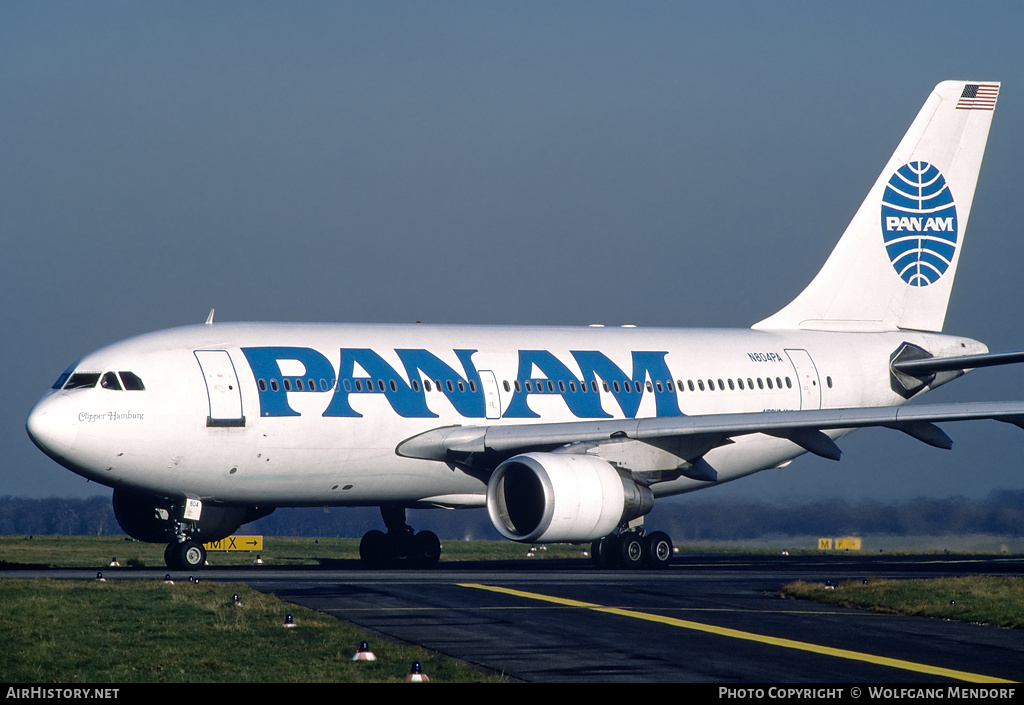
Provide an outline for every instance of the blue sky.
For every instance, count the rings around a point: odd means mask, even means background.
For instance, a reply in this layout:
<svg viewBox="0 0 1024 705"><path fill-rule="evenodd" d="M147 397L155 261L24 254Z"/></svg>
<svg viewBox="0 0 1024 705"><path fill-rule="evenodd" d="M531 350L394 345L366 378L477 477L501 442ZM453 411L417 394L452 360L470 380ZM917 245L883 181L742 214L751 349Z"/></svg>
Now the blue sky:
<svg viewBox="0 0 1024 705"><path fill-rule="evenodd" d="M1024 5L1018 2L757 2L155 3L101 2L0 3L0 276L6 393L0 409L0 495L85 496L109 492L62 469L33 448L23 429L28 410L65 367L88 351L141 332L202 321L213 306L220 321L243 320L589 324L746 327L787 303L816 273L934 84L949 77L1003 82L945 330L983 340L994 350L1024 349L1020 172L1024 115ZM968 496L1024 487L1024 432L1000 423L948 425L957 447L944 453L895 432L866 431L844 440L841 464L810 458L706 493L777 501L838 496L859 499ZM979 371L929 396L932 401L1024 399L1024 369Z"/></svg>

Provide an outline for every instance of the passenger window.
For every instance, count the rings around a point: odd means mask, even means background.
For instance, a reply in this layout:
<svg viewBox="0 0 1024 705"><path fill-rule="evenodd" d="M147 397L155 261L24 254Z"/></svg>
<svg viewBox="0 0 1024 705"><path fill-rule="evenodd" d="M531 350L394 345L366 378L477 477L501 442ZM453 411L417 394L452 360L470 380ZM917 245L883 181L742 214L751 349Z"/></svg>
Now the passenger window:
<svg viewBox="0 0 1024 705"><path fill-rule="evenodd" d="M773 384L771 378L766 378L767 386L769 390L773 389Z"/></svg>
<svg viewBox="0 0 1024 705"><path fill-rule="evenodd" d="M572 379L569 383L569 389L571 393L576 393L577 389L576 386L576 382Z"/></svg>
<svg viewBox="0 0 1024 705"><path fill-rule="evenodd" d="M270 387L273 392L277 392L279 387L278 386L278 382L275 377L270 380Z"/></svg>
<svg viewBox="0 0 1024 705"><path fill-rule="evenodd" d="M304 387L303 380L301 379L296 379L295 382L295 390L300 392L304 391Z"/></svg>
<svg viewBox="0 0 1024 705"><path fill-rule="evenodd" d="M698 387L700 391L704 391L705 389L704 385L703 380L698 380L697 383Z"/></svg>
<svg viewBox="0 0 1024 705"><path fill-rule="evenodd" d="M426 392L430 392L432 391L431 387L431 383L430 380L424 380L423 382L424 388Z"/></svg>
<svg viewBox="0 0 1024 705"><path fill-rule="evenodd" d="M115 373L113 372L108 372L103 374L100 382L100 386L105 389L120 391L122 390L120 383Z"/></svg>
<svg viewBox="0 0 1024 705"><path fill-rule="evenodd" d="M262 378L257 381L258 387L261 392L266 392L267 390L267 385L264 379L263 380Z"/></svg>
<svg viewBox="0 0 1024 705"><path fill-rule="evenodd" d="M412 380L412 385L413 391L418 393L420 390L420 385L419 380L415 379Z"/></svg>
<svg viewBox="0 0 1024 705"><path fill-rule="evenodd" d="M507 380L503 380L503 387L505 392L510 392L510 386Z"/></svg>
<svg viewBox="0 0 1024 705"><path fill-rule="evenodd" d="M392 392L397 392L397 385L395 380L391 379L389 382L389 385Z"/></svg>
<svg viewBox="0 0 1024 705"><path fill-rule="evenodd" d="M829 376L828 375L826 379L827 383L827 387L831 389L833 385L832 384L832 378Z"/></svg>

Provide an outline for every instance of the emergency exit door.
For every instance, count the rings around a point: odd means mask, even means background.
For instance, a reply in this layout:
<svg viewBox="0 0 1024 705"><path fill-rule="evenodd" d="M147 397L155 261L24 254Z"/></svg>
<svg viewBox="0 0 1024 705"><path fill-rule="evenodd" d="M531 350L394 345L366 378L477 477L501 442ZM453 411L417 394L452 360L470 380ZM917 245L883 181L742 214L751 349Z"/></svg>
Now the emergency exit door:
<svg viewBox="0 0 1024 705"><path fill-rule="evenodd" d="M793 364L801 394L801 409L821 409L821 392L819 379L815 364L806 350L800 349L785 349L785 352Z"/></svg>

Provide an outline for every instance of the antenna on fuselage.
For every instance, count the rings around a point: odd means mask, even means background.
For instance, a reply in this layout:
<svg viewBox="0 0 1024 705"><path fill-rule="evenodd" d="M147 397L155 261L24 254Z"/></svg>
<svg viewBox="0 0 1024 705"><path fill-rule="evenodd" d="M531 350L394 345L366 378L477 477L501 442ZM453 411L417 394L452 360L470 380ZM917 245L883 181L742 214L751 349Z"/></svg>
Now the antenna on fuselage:
<svg viewBox="0 0 1024 705"><path fill-rule="evenodd" d="M215 308L211 308L211 309L206 319L205 324L210 326L213 322L214 318Z"/></svg>

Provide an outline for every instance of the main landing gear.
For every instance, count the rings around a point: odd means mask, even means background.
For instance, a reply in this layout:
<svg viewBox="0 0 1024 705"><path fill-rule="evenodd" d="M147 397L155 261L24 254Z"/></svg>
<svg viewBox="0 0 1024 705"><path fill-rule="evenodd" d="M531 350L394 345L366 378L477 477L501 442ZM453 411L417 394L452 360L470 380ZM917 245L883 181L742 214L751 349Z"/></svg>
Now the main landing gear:
<svg viewBox="0 0 1024 705"><path fill-rule="evenodd" d="M601 569L615 568L634 569L662 569L668 566L675 551L671 539L665 532L656 531L646 535L642 527L599 538L591 544L591 555L594 565Z"/></svg>
<svg viewBox="0 0 1024 705"><path fill-rule="evenodd" d="M441 546L437 535L430 531L415 532L405 521L405 507L381 506L381 513L388 531L370 530L361 539L359 551L362 562L369 568L400 567L430 568L436 565L440 558Z"/></svg>

